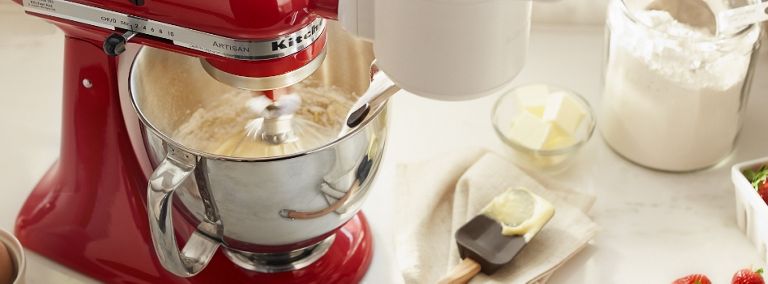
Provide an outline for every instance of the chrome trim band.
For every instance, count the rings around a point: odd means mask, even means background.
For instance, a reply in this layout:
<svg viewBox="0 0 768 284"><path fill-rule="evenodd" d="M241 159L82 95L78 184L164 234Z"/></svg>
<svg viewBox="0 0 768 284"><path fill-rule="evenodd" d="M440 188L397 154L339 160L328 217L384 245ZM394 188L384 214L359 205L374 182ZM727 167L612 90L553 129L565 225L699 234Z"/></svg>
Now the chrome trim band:
<svg viewBox="0 0 768 284"><path fill-rule="evenodd" d="M236 88L256 91L271 90L286 87L292 85L301 81L313 74L321 65L326 57L327 49L324 48L322 52L314 59L307 64L293 71L279 75L267 77L252 77L242 76L226 72L219 69L209 63L203 58L200 59L203 68L210 76L223 83Z"/></svg>
<svg viewBox="0 0 768 284"><path fill-rule="evenodd" d="M272 39L262 40L244 40L225 37L131 15L62 0L23 0L23 5L26 11L50 16L113 30L120 28L155 37L170 40L176 45L224 57L243 60L260 60L280 58L296 53L306 48L316 41L324 32L326 24L324 19L318 18L308 25L298 31Z"/></svg>

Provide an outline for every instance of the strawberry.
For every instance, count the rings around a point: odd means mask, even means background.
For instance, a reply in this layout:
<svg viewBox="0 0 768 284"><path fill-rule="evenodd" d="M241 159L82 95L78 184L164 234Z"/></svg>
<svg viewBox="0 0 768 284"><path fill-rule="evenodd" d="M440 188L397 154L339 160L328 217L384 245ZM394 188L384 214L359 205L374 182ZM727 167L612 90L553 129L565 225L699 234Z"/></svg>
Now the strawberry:
<svg viewBox="0 0 768 284"><path fill-rule="evenodd" d="M757 188L758 193L767 205L768 203L768 183L763 183Z"/></svg>
<svg viewBox="0 0 768 284"><path fill-rule="evenodd" d="M711 282L706 275L700 274L693 274L678 279L673 282L672 284L711 284Z"/></svg>
<svg viewBox="0 0 768 284"><path fill-rule="evenodd" d="M749 181L763 200L768 204L768 166L765 165L755 170L746 170L744 173L745 176Z"/></svg>
<svg viewBox="0 0 768 284"><path fill-rule="evenodd" d="M732 284L765 284L764 280L762 276L763 269L762 268L755 271L751 271L753 270L746 268L741 270L740 270L735 273L732 279Z"/></svg>

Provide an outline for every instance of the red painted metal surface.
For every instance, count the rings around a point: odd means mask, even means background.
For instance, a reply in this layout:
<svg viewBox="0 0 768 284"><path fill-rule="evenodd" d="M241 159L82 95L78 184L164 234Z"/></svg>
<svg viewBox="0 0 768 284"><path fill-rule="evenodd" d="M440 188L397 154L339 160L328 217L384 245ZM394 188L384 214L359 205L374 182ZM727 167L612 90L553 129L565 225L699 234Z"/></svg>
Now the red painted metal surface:
<svg viewBox="0 0 768 284"><path fill-rule="evenodd" d="M145 5L137 6L126 0L69 0L78 3L172 24L227 37L245 39L267 39L293 32L307 25L313 20L315 13L310 4L311 0L219 0L215 1L207 0L145 0ZM327 10L319 9L320 14L328 14Z"/></svg>
<svg viewBox="0 0 768 284"><path fill-rule="evenodd" d="M219 1L199 0L176 1L170 0L146 0L144 5L136 6L127 0L79 0L74 2L131 14L154 20L166 22L185 27L195 27L199 30L235 38L268 38L275 34L287 34L286 26L293 26L294 30L309 23L308 15L315 15L330 19L336 19L338 11L338 0L308 0L272 1L260 0L256 1L238 0ZM23 0L11 0L21 5Z"/></svg>
<svg viewBox="0 0 768 284"><path fill-rule="evenodd" d="M339 0L300 0L270 1L233 0L225 1L193 0L178 1L172 0L145 0L145 5L137 6L126 0L71 0L73 2L132 15L231 38L242 39L271 39L294 32L308 25L319 16L336 19L334 3ZM298 69L317 57L325 46L325 33L309 47L294 54L276 59L252 61L239 61L197 51L174 45L166 40L138 34L131 42L177 51L206 58L214 66L226 72L248 77L266 77L284 74ZM74 24L70 21L34 14L55 21Z"/></svg>
<svg viewBox="0 0 768 284"><path fill-rule="evenodd" d="M150 243L145 204L139 192L146 189L146 176L141 170L127 134L117 93L116 59L106 57L97 43L68 37L65 41L65 61L61 156L36 187L22 208L16 223L16 234L27 248L95 278L109 282L116 279L115 271L128 269L135 272L121 279L132 282L155 278L163 273L158 268ZM86 78L93 84L90 90L81 83Z"/></svg>
<svg viewBox="0 0 768 284"><path fill-rule="evenodd" d="M192 278L179 278L164 270L157 259L151 244L146 207L147 172L139 165L146 162L146 154L134 151L128 132L137 130L126 128L125 117L135 118L134 114L123 115L118 88L117 75L118 60L106 56L101 49L102 40L112 31L77 24L66 20L57 20L66 34L61 156L35 188L23 206L16 223L16 234L27 248L93 278L110 283L356 283L363 277L370 263L372 250L371 235L365 218L360 213L336 232L336 239L329 252L313 265L297 271L273 274L257 273L241 269L229 261L221 252L217 253L209 266L200 274ZM198 53L153 39L138 37L134 42L180 51L187 54ZM180 218L176 218L177 238L183 243L194 229ZM193 3L220 3L220 1L196 1L188 0L180 10L191 9ZM199 14L209 13L204 8L214 4L198 6ZM172 6L169 1L146 0L160 4ZM93 85L88 89L83 82L86 78ZM147 8L142 14L161 10ZM218 22L214 21L205 23L212 26ZM254 3L264 1L240 1Z"/></svg>
<svg viewBox="0 0 768 284"><path fill-rule="evenodd" d="M309 7L311 11L321 17L329 19L338 19L338 12L339 0L309 0Z"/></svg>
<svg viewBox="0 0 768 284"><path fill-rule="evenodd" d="M318 56L326 44L326 33L324 32L313 44L301 51L291 55L277 59L256 61L242 61L225 58L219 56L175 45L167 41L157 39L149 36L139 35L130 40L131 43L149 46L169 50L187 55L204 58L220 69L227 72L244 76L263 77L279 75L295 70L305 65ZM70 33L73 37L94 39L100 43L114 31L96 27L83 25L73 21L51 17L46 15L31 13L29 14L46 19L56 23L60 26L72 27Z"/></svg>

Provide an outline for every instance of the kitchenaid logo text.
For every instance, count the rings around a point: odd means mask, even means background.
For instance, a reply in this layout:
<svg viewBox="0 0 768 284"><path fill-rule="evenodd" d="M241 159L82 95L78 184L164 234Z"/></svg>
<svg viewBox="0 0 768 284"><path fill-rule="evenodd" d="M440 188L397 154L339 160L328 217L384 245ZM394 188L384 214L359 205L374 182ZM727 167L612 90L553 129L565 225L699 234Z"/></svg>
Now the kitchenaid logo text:
<svg viewBox="0 0 768 284"><path fill-rule="evenodd" d="M316 40L323 31L324 21L319 20L297 32L271 41L264 41L258 42L242 43L235 41L221 41L213 40L212 47L216 49L244 55L271 55L284 54L287 52L297 51L307 46Z"/></svg>
<svg viewBox="0 0 768 284"><path fill-rule="evenodd" d="M323 22L319 22L312 25L311 28L302 35L292 35L286 38L285 38L271 42L272 51L277 51L289 48L307 41L311 42L315 40L317 36L321 29Z"/></svg>

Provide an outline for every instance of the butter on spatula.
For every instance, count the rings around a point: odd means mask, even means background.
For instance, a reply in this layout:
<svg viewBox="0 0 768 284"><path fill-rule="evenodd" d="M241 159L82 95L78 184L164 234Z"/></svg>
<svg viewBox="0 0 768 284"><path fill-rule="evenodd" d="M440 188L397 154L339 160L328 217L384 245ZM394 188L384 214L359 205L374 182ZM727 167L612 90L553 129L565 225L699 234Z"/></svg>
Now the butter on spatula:
<svg viewBox="0 0 768 284"><path fill-rule="evenodd" d="M524 188L510 189L495 198L483 209L482 214L476 216L456 232L456 238L462 262L458 265L438 283L466 283L480 271L489 275L495 272L504 265L510 262L553 216L555 211L550 202Z"/></svg>

